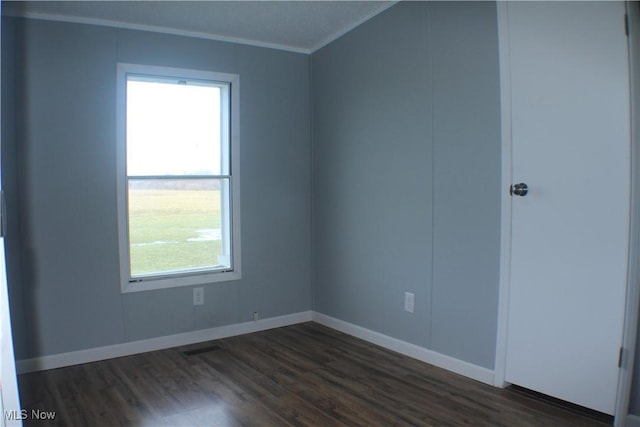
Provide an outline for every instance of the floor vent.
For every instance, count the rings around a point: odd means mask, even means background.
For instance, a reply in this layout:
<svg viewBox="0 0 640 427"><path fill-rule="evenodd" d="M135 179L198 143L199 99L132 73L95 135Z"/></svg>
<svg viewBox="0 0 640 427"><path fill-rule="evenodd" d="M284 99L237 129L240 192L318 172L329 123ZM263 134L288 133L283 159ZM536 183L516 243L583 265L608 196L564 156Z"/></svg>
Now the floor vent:
<svg viewBox="0 0 640 427"><path fill-rule="evenodd" d="M212 345L212 346L203 347L195 349L183 351L182 354L186 356L191 356L205 353L218 351L222 348L216 345Z"/></svg>

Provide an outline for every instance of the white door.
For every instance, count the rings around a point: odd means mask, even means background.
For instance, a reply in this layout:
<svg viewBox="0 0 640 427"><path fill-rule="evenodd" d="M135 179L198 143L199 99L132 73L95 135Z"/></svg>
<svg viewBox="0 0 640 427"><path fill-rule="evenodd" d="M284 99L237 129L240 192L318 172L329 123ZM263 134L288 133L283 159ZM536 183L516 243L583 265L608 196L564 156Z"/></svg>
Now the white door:
<svg viewBox="0 0 640 427"><path fill-rule="evenodd" d="M527 195L512 197L512 246L505 378L508 382L609 414L614 414L617 387L619 350L622 338L627 265L630 183L630 136L628 58L624 22L625 9L623 2L510 2L507 6L508 38L510 55L513 183L527 183Z"/></svg>

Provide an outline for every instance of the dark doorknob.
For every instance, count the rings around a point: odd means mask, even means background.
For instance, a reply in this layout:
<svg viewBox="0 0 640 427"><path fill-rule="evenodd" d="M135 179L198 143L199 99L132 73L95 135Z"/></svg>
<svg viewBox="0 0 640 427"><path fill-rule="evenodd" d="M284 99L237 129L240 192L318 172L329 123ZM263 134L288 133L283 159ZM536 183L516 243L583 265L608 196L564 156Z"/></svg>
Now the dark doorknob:
<svg viewBox="0 0 640 427"><path fill-rule="evenodd" d="M519 184L514 184L510 186L510 195L525 196L527 195L528 191L528 187L526 183L517 183Z"/></svg>

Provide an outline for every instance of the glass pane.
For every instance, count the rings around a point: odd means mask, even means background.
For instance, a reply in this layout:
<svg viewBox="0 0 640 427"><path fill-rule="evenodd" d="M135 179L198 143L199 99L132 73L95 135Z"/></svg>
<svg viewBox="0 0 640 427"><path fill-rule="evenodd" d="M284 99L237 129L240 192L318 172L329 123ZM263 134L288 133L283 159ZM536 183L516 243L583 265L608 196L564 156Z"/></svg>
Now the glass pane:
<svg viewBox="0 0 640 427"><path fill-rule="evenodd" d="M151 175L222 175L221 171L225 170L221 143L227 144L220 139L225 127L221 125L221 87L193 84L180 84L176 81L154 81L136 80L136 76L127 76L126 117L127 173L130 176Z"/></svg>
<svg viewBox="0 0 640 427"><path fill-rule="evenodd" d="M222 211L228 204L223 200L228 191L228 179L130 179L128 186L130 255L131 265L131 277L137 277L152 274L172 273L204 269L228 269L231 263L229 255L230 237L226 231L226 215L222 216Z"/></svg>

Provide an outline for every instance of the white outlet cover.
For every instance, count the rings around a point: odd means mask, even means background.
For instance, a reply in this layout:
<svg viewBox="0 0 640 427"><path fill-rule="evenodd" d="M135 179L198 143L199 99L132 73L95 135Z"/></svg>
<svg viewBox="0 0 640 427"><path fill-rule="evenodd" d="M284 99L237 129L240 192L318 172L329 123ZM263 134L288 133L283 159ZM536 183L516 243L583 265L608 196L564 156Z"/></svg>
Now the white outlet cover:
<svg viewBox="0 0 640 427"><path fill-rule="evenodd" d="M204 289L202 288L194 288L193 291L193 305L203 305L204 303Z"/></svg>
<svg viewBox="0 0 640 427"><path fill-rule="evenodd" d="M406 292L405 295L405 308L404 306L405 311L412 313L414 312L414 307L415 297L413 293Z"/></svg>

